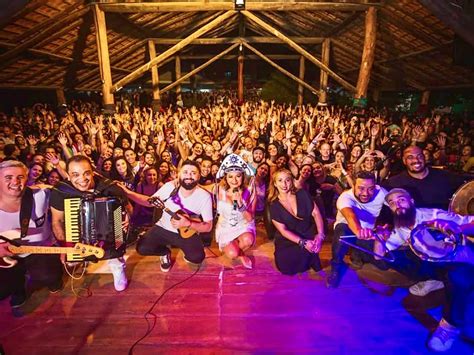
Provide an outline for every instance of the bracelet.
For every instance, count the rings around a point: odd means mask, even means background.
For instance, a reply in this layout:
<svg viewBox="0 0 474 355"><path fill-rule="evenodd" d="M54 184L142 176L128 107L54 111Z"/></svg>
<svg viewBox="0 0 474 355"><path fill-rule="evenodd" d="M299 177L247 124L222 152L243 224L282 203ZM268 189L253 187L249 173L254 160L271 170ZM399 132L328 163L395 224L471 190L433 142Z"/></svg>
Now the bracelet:
<svg viewBox="0 0 474 355"><path fill-rule="evenodd" d="M304 239L301 238L298 242L298 246L302 249L304 249L306 245L307 241L308 240Z"/></svg>

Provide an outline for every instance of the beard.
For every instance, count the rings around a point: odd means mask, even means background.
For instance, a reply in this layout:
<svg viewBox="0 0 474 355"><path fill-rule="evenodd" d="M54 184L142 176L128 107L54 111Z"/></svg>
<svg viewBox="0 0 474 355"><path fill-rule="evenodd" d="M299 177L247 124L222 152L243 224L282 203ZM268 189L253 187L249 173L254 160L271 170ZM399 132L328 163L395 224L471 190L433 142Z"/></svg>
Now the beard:
<svg viewBox="0 0 474 355"><path fill-rule="evenodd" d="M185 180L181 179L179 181L181 186L185 189L187 190L191 190L195 188L198 184L199 182L198 180L194 180L191 182L186 182Z"/></svg>
<svg viewBox="0 0 474 355"><path fill-rule="evenodd" d="M394 217L394 224L396 228L401 228L405 227L408 228L412 227L415 223L416 219L416 209L414 205L411 205L411 206L403 211L395 212Z"/></svg>

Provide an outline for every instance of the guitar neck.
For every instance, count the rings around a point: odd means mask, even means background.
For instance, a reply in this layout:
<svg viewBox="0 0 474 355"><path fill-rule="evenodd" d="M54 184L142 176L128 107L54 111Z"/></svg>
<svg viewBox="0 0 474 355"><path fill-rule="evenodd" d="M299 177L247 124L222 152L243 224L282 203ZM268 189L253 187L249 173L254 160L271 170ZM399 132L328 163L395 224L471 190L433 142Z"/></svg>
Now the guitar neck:
<svg viewBox="0 0 474 355"><path fill-rule="evenodd" d="M55 247L33 246L22 246L18 247L10 245L8 248L12 253L17 254L27 253L36 254L66 254L77 253L76 249L69 247Z"/></svg>

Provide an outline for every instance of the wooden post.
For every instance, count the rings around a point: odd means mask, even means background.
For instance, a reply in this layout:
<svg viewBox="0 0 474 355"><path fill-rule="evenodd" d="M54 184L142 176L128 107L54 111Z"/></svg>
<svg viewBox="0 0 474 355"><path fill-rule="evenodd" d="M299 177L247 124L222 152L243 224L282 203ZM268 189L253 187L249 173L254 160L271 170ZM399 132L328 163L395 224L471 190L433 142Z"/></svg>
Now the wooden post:
<svg viewBox="0 0 474 355"><path fill-rule="evenodd" d="M101 81L102 83L103 104L104 112L109 113L115 112L114 97L111 91L112 85L112 80L108 48L105 15L96 3L93 7L95 27L96 31L96 38Z"/></svg>
<svg viewBox="0 0 474 355"><path fill-rule="evenodd" d="M327 103L327 95L328 79L328 75L326 71L321 70L320 75L320 87L321 93L319 97L319 104L326 105ZM323 41L322 48L322 58L321 60L323 64L329 67L330 55L330 39L328 38Z"/></svg>
<svg viewBox="0 0 474 355"><path fill-rule="evenodd" d="M244 72L244 59L243 52L239 50L238 63L238 98L239 104L242 104L244 100L244 76L243 78Z"/></svg>
<svg viewBox="0 0 474 355"><path fill-rule="evenodd" d="M160 110L161 102L159 84L159 78L158 69L157 65L153 65L150 70L151 70L152 84L152 107L154 111ZM150 40L148 40L148 45L150 60L156 57L156 50L154 41Z"/></svg>
<svg viewBox="0 0 474 355"><path fill-rule="evenodd" d="M183 107L184 105L184 103L182 99L182 91L181 86L180 84L176 86L176 104L179 106ZM176 80L179 80L181 77L181 61L179 56L176 56L175 59L175 68Z"/></svg>
<svg viewBox="0 0 474 355"><path fill-rule="evenodd" d="M299 67L299 79L302 81L304 81L305 71L305 60L304 56L300 56ZM298 86L298 97L297 101L299 106L303 105L304 97L304 88L300 83Z"/></svg>
<svg viewBox="0 0 474 355"><path fill-rule="evenodd" d="M429 101L430 95L430 91L428 90L426 90L422 92L421 100L420 105L422 105L427 106Z"/></svg>
<svg viewBox="0 0 474 355"><path fill-rule="evenodd" d="M66 104L66 100L64 90L63 88L58 88L56 89L57 105L60 106Z"/></svg>
<svg viewBox="0 0 474 355"><path fill-rule="evenodd" d="M370 7L366 13L365 24L365 37L362 58L357 85L357 90L354 98L360 98L367 97L367 90L370 79L371 71L372 66L374 61L375 55L377 16L377 11L375 7Z"/></svg>

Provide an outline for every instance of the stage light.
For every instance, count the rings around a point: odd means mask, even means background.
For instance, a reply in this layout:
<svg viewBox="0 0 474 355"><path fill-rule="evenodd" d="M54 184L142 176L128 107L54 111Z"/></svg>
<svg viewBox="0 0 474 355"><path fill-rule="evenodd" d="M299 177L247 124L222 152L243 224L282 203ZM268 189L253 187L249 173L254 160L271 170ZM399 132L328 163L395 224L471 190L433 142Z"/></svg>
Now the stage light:
<svg viewBox="0 0 474 355"><path fill-rule="evenodd" d="M245 0L234 0L234 9L237 10L245 10Z"/></svg>

